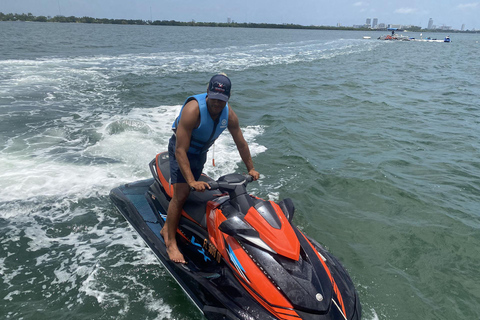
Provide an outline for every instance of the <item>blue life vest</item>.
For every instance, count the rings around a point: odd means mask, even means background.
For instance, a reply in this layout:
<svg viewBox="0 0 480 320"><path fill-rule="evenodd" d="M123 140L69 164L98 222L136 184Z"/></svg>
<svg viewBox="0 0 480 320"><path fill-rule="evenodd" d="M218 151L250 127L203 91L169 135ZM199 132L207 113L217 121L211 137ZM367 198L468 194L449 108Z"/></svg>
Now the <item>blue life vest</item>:
<svg viewBox="0 0 480 320"><path fill-rule="evenodd" d="M173 123L172 128L175 132L179 122L183 109L188 102L194 99L198 102L200 113L200 125L192 131L192 134L188 153L195 154L201 154L207 152L210 147L224 130L228 127L228 112L229 114L228 102L222 112L215 122L209 114L206 102L207 93L192 96L187 98L181 110L179 115Z"/></svg>

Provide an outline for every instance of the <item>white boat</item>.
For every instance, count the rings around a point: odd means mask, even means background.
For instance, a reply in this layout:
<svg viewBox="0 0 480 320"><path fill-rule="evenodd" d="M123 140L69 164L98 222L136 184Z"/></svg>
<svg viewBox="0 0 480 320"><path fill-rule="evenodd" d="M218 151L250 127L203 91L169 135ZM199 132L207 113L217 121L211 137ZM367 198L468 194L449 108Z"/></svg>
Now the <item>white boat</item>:
<svg viewBox="0 0 480 320"><path fill-rule="evenodd" d="M431 39L430 37L425 39L421 38L422 39L410 39L413 41L430 42L451 42L451 40L449 36L447 36L443 39Z"/></svg>

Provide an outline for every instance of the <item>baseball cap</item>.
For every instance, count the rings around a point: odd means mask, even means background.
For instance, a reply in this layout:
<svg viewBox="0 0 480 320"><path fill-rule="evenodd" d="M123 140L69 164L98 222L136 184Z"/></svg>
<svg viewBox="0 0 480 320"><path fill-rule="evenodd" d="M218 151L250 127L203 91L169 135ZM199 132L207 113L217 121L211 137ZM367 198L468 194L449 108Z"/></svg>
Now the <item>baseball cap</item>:
<svg viewBox="0 0 480 320"><path fill-rule="evenodd" d="M231 84L230 79L226 76L221 74L217 74L211 78L209 83L208 90L208 98L221 100L226 102L229 100L231 88Z"/></svg>

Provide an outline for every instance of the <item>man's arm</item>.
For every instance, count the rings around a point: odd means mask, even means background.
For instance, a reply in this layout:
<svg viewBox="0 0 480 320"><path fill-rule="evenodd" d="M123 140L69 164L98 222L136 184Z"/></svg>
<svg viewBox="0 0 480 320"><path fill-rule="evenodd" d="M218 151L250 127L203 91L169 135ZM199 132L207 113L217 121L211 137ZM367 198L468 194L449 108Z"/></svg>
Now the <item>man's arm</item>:
<svg viewBox="0 0 480 320"><path fill-rule="evenodd" d="M239 121L237 116L231 107L229 107L228 129L232 136L241 157L246 166L248 172L256 181L259 177L259 173L255 170L248 145L244 137L239 125Z"/></svg>
<svg viewBox="0 0 480 320"><path fill-rule="evenodd" d="M203 191L207 187L209 188L207 183L196 181L191 170L190 163L187 156L187 152L190 146L192 132L197 126L199 120L200 114L197 100L191 100L184 106L176 132L176 145L175 156L182 173L189 186L194 188L198 191Z"/></svg>

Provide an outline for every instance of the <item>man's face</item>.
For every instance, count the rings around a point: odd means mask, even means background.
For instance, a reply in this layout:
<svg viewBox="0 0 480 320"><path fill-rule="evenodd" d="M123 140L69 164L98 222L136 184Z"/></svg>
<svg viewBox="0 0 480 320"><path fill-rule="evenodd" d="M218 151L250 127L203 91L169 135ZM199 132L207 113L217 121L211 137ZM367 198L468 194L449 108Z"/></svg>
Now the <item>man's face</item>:
<svg viewBox="0 0 480 320"><path fill-rule="evenodd" d="M221 113L226 105L226 102L221 100L215 99L208 99L207 104L209 111L211 114L212 115L217 115Z"/></svg>

